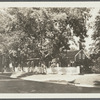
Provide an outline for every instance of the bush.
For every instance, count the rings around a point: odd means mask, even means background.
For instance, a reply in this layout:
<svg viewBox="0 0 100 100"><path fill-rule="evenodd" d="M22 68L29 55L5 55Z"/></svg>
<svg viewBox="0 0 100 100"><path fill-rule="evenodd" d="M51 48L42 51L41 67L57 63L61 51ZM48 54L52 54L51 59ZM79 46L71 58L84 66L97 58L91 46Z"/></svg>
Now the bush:
<svg viewBox="0 0 100 100"><path fill-rule="evenodd" d="M100 57L94 62L94 66L92 68L92 72L96 73L100 73Z"/></svg>

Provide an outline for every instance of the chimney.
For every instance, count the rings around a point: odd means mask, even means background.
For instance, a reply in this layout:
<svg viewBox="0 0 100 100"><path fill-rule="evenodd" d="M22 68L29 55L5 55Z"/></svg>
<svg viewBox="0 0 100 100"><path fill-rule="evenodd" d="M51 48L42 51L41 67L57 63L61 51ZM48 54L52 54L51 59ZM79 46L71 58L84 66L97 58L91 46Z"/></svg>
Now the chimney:
<svg viewBox="0 0 100 100"><path fill-rule="evenodd" d="M79 40L79 50L83 49L82 46L82 44Z"/></svg>

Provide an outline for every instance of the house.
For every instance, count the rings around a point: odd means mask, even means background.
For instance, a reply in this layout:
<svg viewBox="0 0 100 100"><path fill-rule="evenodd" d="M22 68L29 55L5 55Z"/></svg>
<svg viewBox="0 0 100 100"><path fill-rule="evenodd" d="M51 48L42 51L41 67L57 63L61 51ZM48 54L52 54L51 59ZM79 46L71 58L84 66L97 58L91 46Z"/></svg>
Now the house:
<svg viewBox="0 0 100 100"><path fill-rule="evenodd" d="M88 57L82 48L81 50L69 51L67 51L67 57L66 58L68 67L69 66L84 66L84 61L86 65L86 61L87 62L89 58Z"/></svg>

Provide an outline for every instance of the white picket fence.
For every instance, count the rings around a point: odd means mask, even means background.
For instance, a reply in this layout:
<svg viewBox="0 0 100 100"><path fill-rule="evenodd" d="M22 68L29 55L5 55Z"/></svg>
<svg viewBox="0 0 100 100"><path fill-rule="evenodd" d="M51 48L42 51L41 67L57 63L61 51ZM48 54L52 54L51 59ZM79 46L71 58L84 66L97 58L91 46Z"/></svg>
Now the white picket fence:
<svg viewBox="0 0 100 100"><path fill-rule="evenodd" d="M48 68L47 70L47 74L80 74L80 67L78 66L76 67L62 67Z"/></svg>
<svg viewBox="0 0 100 100"><path fill-rule="evenodd" d="M51 74L62 74L60 75L67 74L80 74L80 67L58 67L52 68L48 68L45 70L42 69L44 68L38 67L32 68L32 66L29 70L27 67L24 67L24 71L27 72L31 72L39 74L39 73L43 73L44 70L46 72L44 73ZM16 72L21 71L19 68L16 68L15 72L16 70Z"/></svg>
<svg viewBox="0 0 100 100"><path fill-rule="evenodd" d="M57 67L51 68L51 67L44 70L42 67L38 67L32 68L34 67L27 68L29 67L25 67L22 69L26 72L30 72L37 73L37 74L45 72L45 73L50 74L62 74L60 75L67 74L80 74L80 67L78 66L76 67ZM20 67L16 67L18 68L15 68L15 72L17 72L22 71Z"/></svg>

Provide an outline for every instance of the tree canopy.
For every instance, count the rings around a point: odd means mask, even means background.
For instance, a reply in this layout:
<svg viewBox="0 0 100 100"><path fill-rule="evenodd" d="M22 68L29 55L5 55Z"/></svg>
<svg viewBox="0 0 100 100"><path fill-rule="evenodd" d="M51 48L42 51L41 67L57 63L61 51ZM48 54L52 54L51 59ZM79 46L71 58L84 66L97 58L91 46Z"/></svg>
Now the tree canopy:
<svg viewBox="0 0 100 100"><path fill-rule="evenodd" d="M44 59L50 56L53 58L63 58L66 51L70 49L70 45L69 41L73 41L74 42L73 36L79 37L80 38L79 42L84 42L84 38L87 37L87 26L86 28L87 20L88 20L90 16L89 11L90 13L90 9L88 8L32 8L34 7L29 8L23 7L25 8L10 7L12 8L7 8L0 10L2 11L0 17L0 23L4 23L0 26L2 26L2 28L0 28L0 34L1 34L3 38L2 42L6 45L9 51L13 51L13 50L17 52L18 50L22 51L27 54L29 58L40 57L38 58Z"/></svg>
<svg viewBox="0 0 100 100"><path fill-rule="evenodd" d="M96 16L94 25L93 30L94 28L94 34L93 32L92 38L94 41L92 44L92 50L94 54L92 55L95 55L96 58L100 57L100 26L99 28L100 24L100 11L99 11L97 16Z"/></svg>

